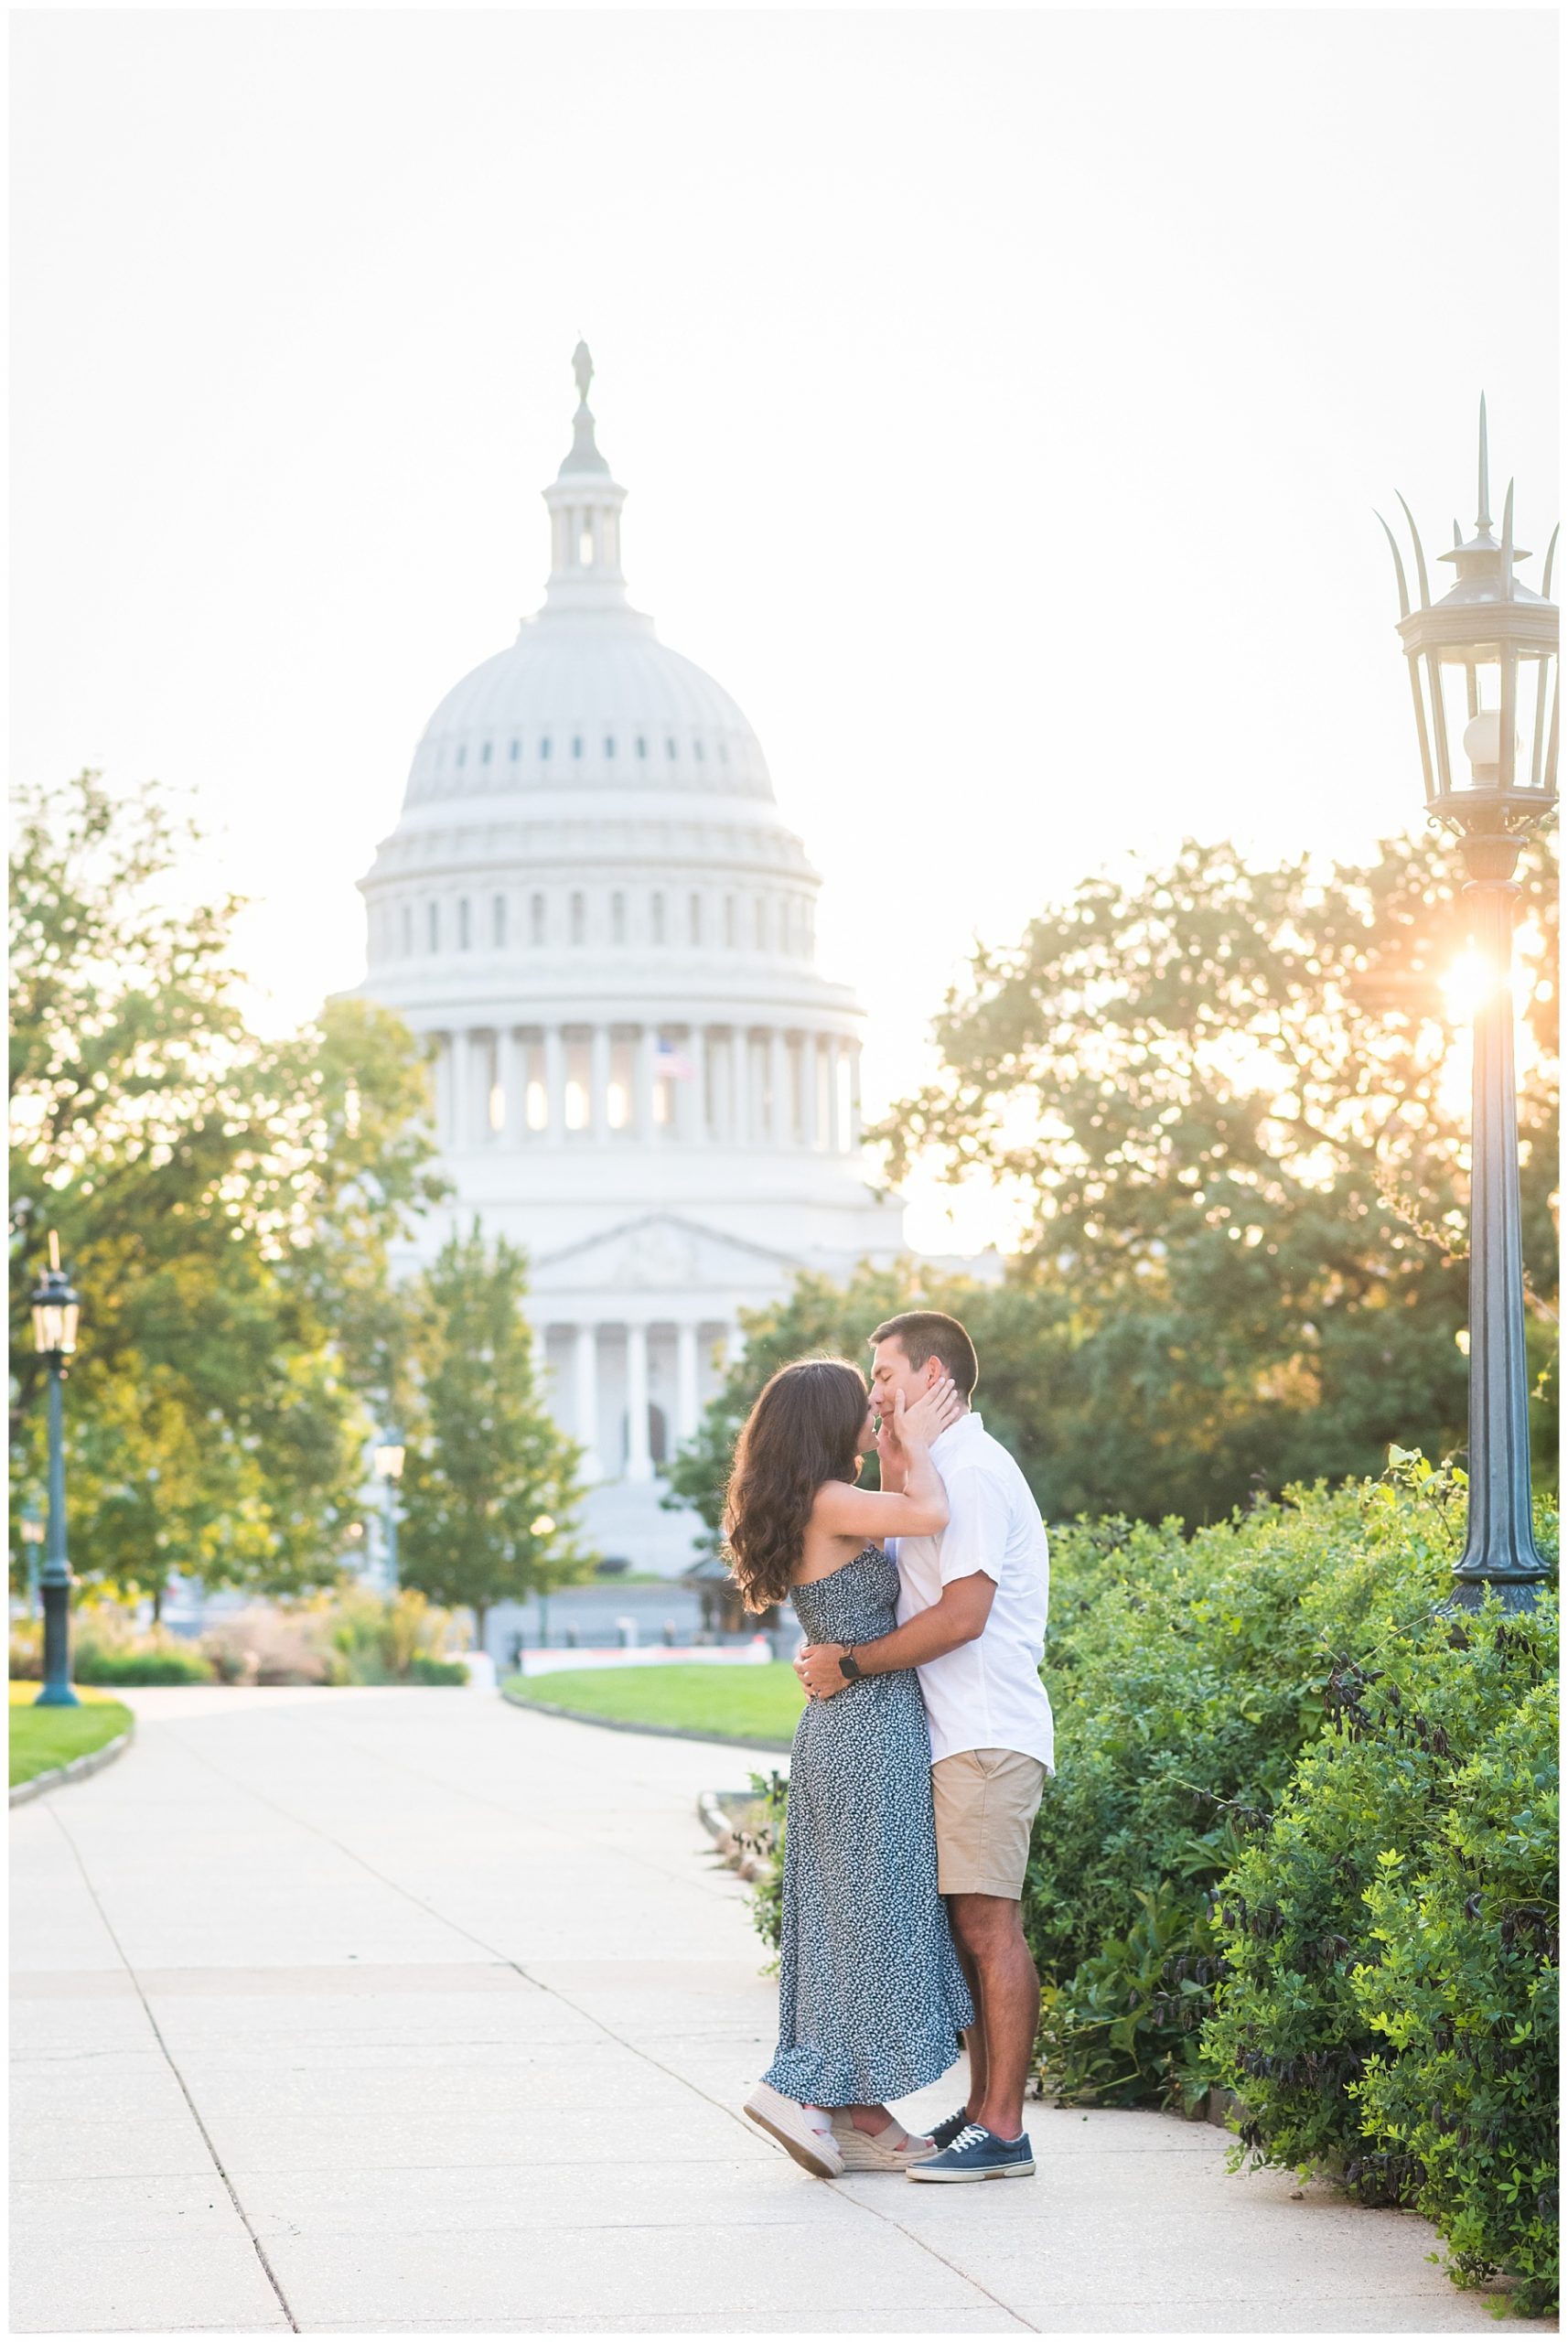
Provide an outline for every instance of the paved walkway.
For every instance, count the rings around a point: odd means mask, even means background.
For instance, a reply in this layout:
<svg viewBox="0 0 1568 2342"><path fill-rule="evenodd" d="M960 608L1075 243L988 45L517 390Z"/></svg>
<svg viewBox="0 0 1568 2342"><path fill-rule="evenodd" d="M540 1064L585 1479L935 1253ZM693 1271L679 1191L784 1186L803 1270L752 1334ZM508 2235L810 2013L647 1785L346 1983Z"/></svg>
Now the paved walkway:
<svg viewBox="0 0 1568 2342"><path fill-rule="evenodd" d="M692 1809L698 1788L743 1780L743 1753L575 1726L456 1692L165 1691L134 1693L139 1742L119 1765L14 1814L14 2331L594 2332L1081 2333L1495 2331L1483 2299L1459 2294L1427 2260L1432 2233L1413 2218L1355 2210L1281 2174L1229 2177L1221 2133L1154 2114L1032 2110L1036 2181L944 2191L878 2175L823 2185L800 2173L737 2114L740 2099L770 2052L773 2002L738 1883L714 1862ZM907 2109L934 2117L955 2097L950 2081Z"/></svg>

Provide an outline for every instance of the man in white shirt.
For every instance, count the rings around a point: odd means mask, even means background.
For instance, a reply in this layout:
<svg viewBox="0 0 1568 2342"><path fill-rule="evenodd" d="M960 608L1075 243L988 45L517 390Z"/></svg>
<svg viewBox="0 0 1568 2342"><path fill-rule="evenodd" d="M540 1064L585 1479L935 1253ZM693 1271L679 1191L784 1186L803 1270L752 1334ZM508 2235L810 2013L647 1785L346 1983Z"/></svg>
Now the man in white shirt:
<svg viewBox="0 0 1568 2342"><path fill-rule="evenodd" d="M901 1488L904 1466L891 1430L895 1392L911 1405L944 1374L950 1375L967 1410L930 1448L949 1497L950 1524L940 1534L889 1542L903 1582L895 1632L854 1649L854 1665L862 1675L917 1666L929 1716L940 1886L976 2004L977 2022L966 2037L971 2085L966 2108L936 2128L938 2154L908 2173L913 2179L955 2181L1033 2173L1031 2145L1023 2132L1023 2099L1039 2014L1039 1981L1021 1928L1020 1909L1032 1825L1054 1757L1051 1706L1039 1675L1048 1606L1048 1548L1041 1518L1017 1465L967 1406L979 1375L973 1343L956 1319L918 1310L888 1320L874 1333L873 1397L884 1426L878 1439L884 1487ZM796 1667L812 1697L829 1697L843 1688L843 1646L809 1647Z"/></svg>

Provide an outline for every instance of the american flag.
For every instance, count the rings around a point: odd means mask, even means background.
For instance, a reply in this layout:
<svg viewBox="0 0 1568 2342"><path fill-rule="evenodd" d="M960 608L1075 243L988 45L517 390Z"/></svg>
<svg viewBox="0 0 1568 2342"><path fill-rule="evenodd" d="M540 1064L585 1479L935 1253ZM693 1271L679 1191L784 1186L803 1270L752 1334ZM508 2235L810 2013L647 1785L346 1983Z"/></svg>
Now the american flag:
<svg viewBox="0 0 1568 2342"><path fill-rule="evenodd" d="M657 1044L655 1062L656 1074L660 1077L682 1081L694 1078L695 1068L691 1059L662 1037Z"/></svg>

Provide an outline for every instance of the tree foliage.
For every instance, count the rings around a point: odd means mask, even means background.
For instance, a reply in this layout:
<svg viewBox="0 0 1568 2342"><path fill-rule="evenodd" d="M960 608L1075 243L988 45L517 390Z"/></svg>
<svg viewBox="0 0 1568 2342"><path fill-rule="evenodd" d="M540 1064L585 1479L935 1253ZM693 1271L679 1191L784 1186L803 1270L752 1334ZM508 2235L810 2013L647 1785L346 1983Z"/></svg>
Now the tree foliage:
<svg viewBox="0 0 1568 2342"><path fill-rule="evenodd" d="M27 1307L51 1227L83 1298L83 1339L70 1374L69 1413L72 1565L86 1577L156 1594L171 1570L284 1591L326 1581L337 1571L343 1523L354 1509L364 1422L356 1394L383 1377L398 1314L387 1271L388 1247L440 1192L421 1121L426 1079L412 1038L397 1019L361 1003L335 1004L300 1033L267 1039L250 1029L231 949L237 899L181 900L181 863L196 837L156 787L120 799L88 773L63 788L22 797L13 868L11 942L13 1487L37 1486L41 1456L40 1367L31 1345Z"/></svg>
<svg viewBox="0 0 1568 2342"><path fill-rule="evenodd" d="M1024 1240L1010 1282L1031 1304L1041 1385L1026 1437L1031 1472L1053 1515L1107 1510L1217 1519L1258 1488L1376 1471L1391 1442L1454 1453L1466 1439L1466 1176L1468 1098L1455 1080L1458 1026L1442 988L1466 940L1456 860L1447 842L1423 836L1387 842L1373 863L1317 875L1305 860L1256 870L1232 846L1187 844L1170 868L1088 879L1007 950L983 949L937 1024L940 1071L878 1132L895 1176L923 1157L954 1176L992 1180L1017 1207ZM1542 846L1521 865L1521 922L1533 952L1520 1114L1526 1262L1541 1368L1555 1354L1555 888ZM1543 1466L1553 1451L1555 1410L1541 1404L1537 1434Z"/></svg>
<svg viewBox="0 0 1568 2342"><path fill-rule="evenodd" d="M594 1558L576 1542L573 1520L583 1497L578 1474L582 1450L557 1429L538 1386L532 1336L525 1316L527 1278L524 1254L502 1239L488 1248L477 1220L468 1235L453 1234L414 1289L413 1365L417 1391L404 1467L400 1555L402 1578L445 1606L472 1607L481 1645L488 1609L502 1600L521 1601L586 1574Z"/></svg>

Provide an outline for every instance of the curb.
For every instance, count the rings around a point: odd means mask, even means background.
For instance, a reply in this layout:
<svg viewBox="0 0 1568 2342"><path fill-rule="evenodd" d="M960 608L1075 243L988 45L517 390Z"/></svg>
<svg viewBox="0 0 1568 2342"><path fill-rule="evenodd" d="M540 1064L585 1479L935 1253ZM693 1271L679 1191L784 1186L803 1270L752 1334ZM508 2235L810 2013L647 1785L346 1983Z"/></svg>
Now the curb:
<svg viewBox="0 0 1568 2342"><path fill-rule="evenodd" d="M520 1696L503 1689L499 1694L504 1702L521 1710L640 1736L671 1737L769 1753L790 1753L793 1741L736 1735L611 1718Z"/></svg>
<svg viewBox="0 0 1568 2342"><path fill-rule="evenodd" d="M66 1766L49 1769L9 1788L9 1806L16 1807L58 1787L86 1778L117 1759L131 1745L134 1729L134 1723L132 1727L98 1749L73 1760Z"/></svg>

